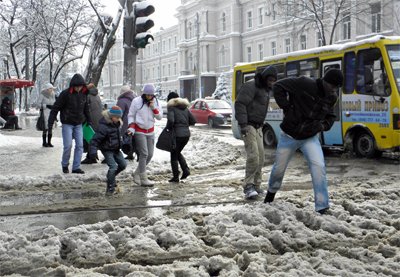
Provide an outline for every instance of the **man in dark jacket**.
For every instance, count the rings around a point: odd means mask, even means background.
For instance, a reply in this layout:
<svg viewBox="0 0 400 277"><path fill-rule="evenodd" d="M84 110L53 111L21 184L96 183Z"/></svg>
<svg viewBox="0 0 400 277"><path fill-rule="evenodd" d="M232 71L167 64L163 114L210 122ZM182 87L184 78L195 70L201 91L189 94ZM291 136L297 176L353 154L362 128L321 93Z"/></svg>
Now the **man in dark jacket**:
<svg viewBox="0 0 400 277"><path fill-rule="evenodd" d="M83 151L83 137L82 124L86 121L91 125L92 125L87 97L88 90L86 86L84 78L79 74L75 74L72 78L70 82L69 88L62 91L53 106L48 120L49 132L52 127L57 116L58 112L60 112L60 120L62 124L63 152L61 164L64 173L69 173L69 169L68 169L72 146L72 140L75 139L74 159L73 157L72 173L82 174L85 172L80 169L81 159Z"/></svg>
<svg viewBox="0 0 400 277"><path fill-rule="evenodd" d="M268 109L271 89L273 84L277 79L277 70L272 66L268 66L261 72L256 74L254 79L243 84L239 91L235 104L235 117L240 127L242 138L244 142L247 158L246 162L245 177L243 185L244 194L246 199L252 199L263 193L261 187L262 175L261 171L264 163L264 156L263 133L262 129Z"/></svg>
<svg viewBox="0 0 400 277"><path fill-rule="evenodd" d="M7 97L5 97L2 101L0 115L6 122L4 125L3 129L12 129L19 130L21 129L18 124L18 116L15 115L15 111L13 110L11 100Z"/></svg>
<svg viewBox="0 0 400 277"><path fill-rule="evenodd" d="M292 156L296 150L300 149L307 160L311 174L314 192L315 210L323 215L329 208L329 199L327 185L324 157L319 139L319 133L323 131L328 131L332 126L335 119L335 115L333 110L338 98L337 92L343 83L343 75L340 69L330 69L325 74L323 78L315 80L307 77L289 78L283 79L275 83L273 90L274 96L277 103L284 113L284 118L280 126L282 131L276 152L276 158L270 175L267 194L265 198L264 202L268 203L273 201L276 193L280 189L286 168Z"/></svg>

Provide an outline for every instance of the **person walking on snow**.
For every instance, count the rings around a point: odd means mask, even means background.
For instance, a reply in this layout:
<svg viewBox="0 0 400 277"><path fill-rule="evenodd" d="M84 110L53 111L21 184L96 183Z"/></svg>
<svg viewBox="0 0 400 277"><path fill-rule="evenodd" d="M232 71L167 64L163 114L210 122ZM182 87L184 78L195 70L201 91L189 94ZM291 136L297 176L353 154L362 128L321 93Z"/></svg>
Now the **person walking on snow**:
<svg viewBox="0 0 400 277"><path fill-rule="evenodd" d="M168 181L171 182L179 182L179 164L183 172L182 173L181 180L186 179L190 175L190 171L185 159L181 152L184 148L188 142L190 137L190 133L189 126L193 125L197 122L188 108L190 104L187 99L179 98L178 94L174 92L170 92L167 97L167 105L168 111L166 128L169 130L174 130L176 138L176 148L171 151L171 165L173 176L174 177Z"/></svg>
<svg viewBox="0 0 400 277"><path fill-rule="evenodd" d="M55 92L54 94L55 87L50 83L48 83L44 85L43 89L40 94L38 100L36 104L36 107L42 110L43 110L44 118L44 128L42 132L42 141L43 139L42 146L45 147L54 147L51 142L52 136L51 128L48 128L48 120L50 113L51 110L55 101Z"/></svg>
<svg viewBox="0 0 400 277"><path fill-rule="evenodd" d="M154 94L155 92L154 84L145 84L143 88L142 95L141 97L136 97L131 104L128 115L128 133L134 136L136 150L139 156L139 162L134 174L134 182L139 185L144 186L154 186L153 182L149 181L146 172L146 167L151 161L154 151L154 141L155 143L154 127L155 119L161 120L163 116L163 112L161 107Z"/></svg>
<svg viewBox="0 0 400 277"><path fill-rule="evenodd" d="M123 134L127 131L128 127L128 115L130 106L132 101L138 95L131 90L129 86L126 85L121 87L120 91L120 95L118 96L118 100L116 105L120 107L123 113L122 120L123 120L123 124L121 129L121 133ZM132 150L127 155L125 158L129 160L133 160L134 158L133 153L134 155L134 147L132 147ZM134 140L132 140L132 144L134 144Z"/></svg>
<svg viewBox="0 0 400 277"><path fill-rule="evenodd" d="M93 83L89 83L87 86L88 90L88 94L87 99L88 97L89 112L92 122L92 127L96 134L99 126L99 122L102 117L103 106L99 95L98 90ZM86 141L85 138L83 142L84 148L84 152L88 152L85 158L81 163L82 164L90 164L97 163L98 158L97 154L93 160L89 156L89 145Z"/></svg>
<svg viewBox="0 0 400 277"><path fill-rule="evenodd" d="M49 132L51 132L54 122L56 119L58 112L60 112L60 120L62 124L63 151L61 164L63 173L69 173L69 163L72 147L72 140L75 140L75 145L72 169L72 173L82 174L85 172L80 168L82 153L83 155L83 136L82 123L86 122L90 125L92 125L89 111L89 107L87 98L88 90L86 86L84 78L79 74L74 74L67 89L63 90L57 98L52 108L48 121Z"/></svg>
<svg viewBox="0 0 400 277"><path fill-rule="evenodd" d="M323 215L329 208L329 198L327 184L326 171L323 152L321 147L319 133L324 131L328 131L332 126L336 117L334 113L334 107L337 102L338 96L338 89L343 85L343 75L340 69L329 69L322 78L315 80L304 76L292 78L286 78L279 81L274 84L273 89L274 97L279 107L283 110L284 116L282 123L280 125L281 133L278 145L276 150L275 161L270 174L267 193L264 202L269 203L273 202L276 193L281 187L285 171L289 162L296 150L300 149L307 161L311 173L314 195L315 210Z"/></svg>
<svg viewBox="0 0 400 277"><path fill-rule="evenodd" d="M89 157L92 159L97 156L97 150L100 149L109 168L107 174L107 179L106 196L113 195L116 191L116 176L127 167L127 163L120 149L122 144L121 127L123 123L121 118L123 114L121 108L117 106L113 106L108 110L104 110L102 113L103 117L100 119L98 129L90 143L89 150Z"/></svg>
<svg viewBox="0 0 400 277"><path fill-rule="evenodd" d="M235 111L235 117L239 124L242 138L244 142L247 157L246 161L245 176L243 185L243 189L246 199L252 199L265 192L261 189L262 175L262 168L264 164L263 126L268 109L271 90L273 84L277 79L277 70L272 66L268 66L263 71L256 74L254 79L243 84L239 91L237 98L234 105Z"/></svg>

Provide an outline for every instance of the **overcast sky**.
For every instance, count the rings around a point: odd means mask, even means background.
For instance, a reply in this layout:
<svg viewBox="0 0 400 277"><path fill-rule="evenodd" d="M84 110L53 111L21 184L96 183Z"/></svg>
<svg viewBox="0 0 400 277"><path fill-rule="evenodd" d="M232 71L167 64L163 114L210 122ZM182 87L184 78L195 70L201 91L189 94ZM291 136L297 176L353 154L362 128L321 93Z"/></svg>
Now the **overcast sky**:
<svg viewBox="0 0 400 277"><path fill-rule="evenodd" d="M159 31L160 27L166 28L175 25L178 21L174 16L176 13L176 9L180 4L181 0L149 0L148 2L153 4L155 8L155 12L149 17L154 20L155 26L150 30L153 32ZM118 0L102 0L100 1L111 10L108 10L110 14L114 14L119 5Z"/></svg>

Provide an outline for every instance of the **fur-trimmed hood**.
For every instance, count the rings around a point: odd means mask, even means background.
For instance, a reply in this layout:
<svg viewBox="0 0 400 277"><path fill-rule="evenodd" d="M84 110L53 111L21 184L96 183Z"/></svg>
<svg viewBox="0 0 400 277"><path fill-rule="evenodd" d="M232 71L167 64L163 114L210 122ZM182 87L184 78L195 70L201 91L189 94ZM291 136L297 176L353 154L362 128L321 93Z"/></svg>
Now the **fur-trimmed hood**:
<svg viewBox="0 0 400 277"><path fill-rule="evenodd" d="M167 103L167 107L176 107L184 109L189 107L190 105L189 101L185 98L181 98L177 97L179 98L174 98L169 100Z"/></svg>
<svg viewBox="0 0 400 277"><path fill-rule="evenodd" d="M107 124L111 124L112 122L110 115L108 110L104 110L103 112L102 110L102 115L104 118ZM119 121L122 127L123 122L121 117L119 120Z"/></svg>

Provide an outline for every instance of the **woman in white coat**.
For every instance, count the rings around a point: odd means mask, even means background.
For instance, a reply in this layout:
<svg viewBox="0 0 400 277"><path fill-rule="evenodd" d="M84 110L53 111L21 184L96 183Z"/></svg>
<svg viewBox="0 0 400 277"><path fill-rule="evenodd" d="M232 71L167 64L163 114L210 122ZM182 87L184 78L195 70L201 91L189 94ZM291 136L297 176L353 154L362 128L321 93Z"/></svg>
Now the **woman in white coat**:
<svg viewBox="0 0 400 277"><path fill-rule="evenodd" d="M130 106L128 116L128 133L134 135L135 146L139 156L139 163L137 168L134 173L134 182L142 186L153 186L153 183L148 180L146 172L146 166L151 161L154 151L154 143L155 139L154 128L155 119L161 120L163 116L163 111L159 103L155 97L155 87L151 84L145 84L142 92L142 96L134 98Z"/></svg>
<svg viewBox="0 0 400 277"><path fill-rule="evenodd" d="M48 124L48 120L50 112L55 101L55 95L54 91L55 87L50 83L48 83L44 85L43 89L40 94L38 100L36 104L37 108L42 109L44 114L44 127L42 135L43 142L42 145L44 147L54 147L51 143L52 135L52 131L51 133L52 128L51 127L49 132Z"/></svg>

